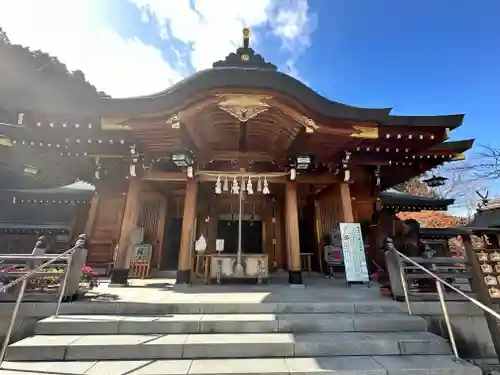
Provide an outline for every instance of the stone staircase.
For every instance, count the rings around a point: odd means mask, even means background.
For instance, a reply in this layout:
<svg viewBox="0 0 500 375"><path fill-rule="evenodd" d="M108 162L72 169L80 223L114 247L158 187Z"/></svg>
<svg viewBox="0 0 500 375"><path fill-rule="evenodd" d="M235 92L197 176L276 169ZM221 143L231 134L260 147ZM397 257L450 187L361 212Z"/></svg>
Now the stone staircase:
<svg viewBox="0 0 500 375"><path fill-rule="evenodd" d="M35 335L10 345L1 375L48 374L143 375L169 374L286 374L413 375L481 375L481 370L467 363L453 361L449 345L444 339L427 331L424 319L407 315L401 303L385 302L320 303L219 303L137 304L121 303L115 312L107 311L106 315L95 315L83 304L71 310L65 309L65 315L43 319L37 323Z"/></svg>

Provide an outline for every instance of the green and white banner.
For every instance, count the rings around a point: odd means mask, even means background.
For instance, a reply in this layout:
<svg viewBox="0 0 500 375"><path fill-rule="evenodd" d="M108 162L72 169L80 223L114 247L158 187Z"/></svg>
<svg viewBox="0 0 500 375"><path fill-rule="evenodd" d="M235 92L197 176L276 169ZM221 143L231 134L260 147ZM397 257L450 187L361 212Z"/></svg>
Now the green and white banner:
<svg viewBox="0 0 500 375"><path fill-rule="evenodd" d="M340 230L342 242L342 248L344 259L346 278L347 282L369 282L369 278L363 240L360 223L340 223Z"/></svg>

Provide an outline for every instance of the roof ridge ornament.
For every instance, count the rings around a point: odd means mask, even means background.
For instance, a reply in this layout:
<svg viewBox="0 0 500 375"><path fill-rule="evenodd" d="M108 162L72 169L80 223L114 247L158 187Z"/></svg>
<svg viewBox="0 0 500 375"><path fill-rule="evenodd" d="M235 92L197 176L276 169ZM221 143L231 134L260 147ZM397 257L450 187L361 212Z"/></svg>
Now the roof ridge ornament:
<svg viewBox="0 0 500 375"><path fill-rule="evenodd" d="M214 63L213 64L213 68L224 67L253 68L267 70L277 71L277 66L265 60L262 55L256 53L250 46L250 28L243 28L243 46L239 48L234 52L230 53L224 60L220 60Z"/></svg>

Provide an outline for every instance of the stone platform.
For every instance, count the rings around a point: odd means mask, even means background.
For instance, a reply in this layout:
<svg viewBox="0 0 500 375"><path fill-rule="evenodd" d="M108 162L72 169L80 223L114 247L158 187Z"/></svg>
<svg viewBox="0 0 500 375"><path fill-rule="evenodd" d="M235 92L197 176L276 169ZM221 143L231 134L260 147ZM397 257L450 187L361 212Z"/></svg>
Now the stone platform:
<svg viewBox="0 0 500 375"><path fill-rule="evenodd" d="M166 374L349 374L480 375L479 369L467 363L453 361L448 343L442 338L427 331L425 320L419 317L408 316L405 305L380 296L378 287L355 286L350 288L341 280L310 279L305 289L295 289L281 284L233 286L217 285L176 287L171 280L135 280L129 288L108 288L104 282L90 300L62 305L61 316L42 319L36 326L35 334L10 346L0 375L45 374L151 375Z"/></svg>

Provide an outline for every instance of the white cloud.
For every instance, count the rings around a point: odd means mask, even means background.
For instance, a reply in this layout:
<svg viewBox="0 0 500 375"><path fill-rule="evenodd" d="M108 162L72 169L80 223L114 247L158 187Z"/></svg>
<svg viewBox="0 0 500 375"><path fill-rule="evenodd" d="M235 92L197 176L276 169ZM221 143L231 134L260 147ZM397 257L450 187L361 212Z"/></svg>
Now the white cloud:
<svg viewBox="0 0 500 375"><path fill-rule="evenodd" d="M58 57L60 61L66 64L69 70L79 69L84 72L87 80L110 95L122 97L149 94L163 90L183 77L162 58L160 50L137 39L126 40L100 21L98 9L93 8L94 2L87 0L17 0L0 2L0 25L7 33L12 43L24 45L33 50L39 49Z"/></svg>
<svg viewBox="0 0 500 375"><path fill-rule="evenodd" d="M309 37L315 26L314 18L310 18L307 0L195 0L193 10L189 0L131 0L141 12L139 16L145 24L155 19L159 26L158 34L168 43L171 36L192 47L190 53L186 57L175 51L178 61L166 61L158 47L146 44L137 38L124 39L101 17L103 13L97 6L106 6L104 1L76 0L16 0L12 1L0 1L0 25L7 33L12 43L21 44L35 50L39 49L57 57L71 70L81 69L88 80L98 88L115 97L145 95L163 90L183 78L183 73L175 69L184 67L189 62L197 70L210 67L213 62L223 58L241 44L241 27L267 26L273 35L281 40L282 46L289 56L284 70L296 75L295 64L296 57L310 45ZM267 35L253 35L252 40L253 46Z"/></svg>
<svg viewBox="0 0 500 375"><path fill-rule="evenodd" d="M159 34L165 39L171 36L191 46L191 63L196 70L209 68L213 62L221 59L241 45L241 31L243 27L250 27L267 26L273 35L277 37L282 41L282 46L291 54L284 68L291 73L296 73L294 66L295 58L310 45L310 35L314 30L316 22L315 17L310 14L307 0L194 0L192 8L190 0L167 1L163 0L130 0L141 10L155 18L159 26ZM252 43L256 44L262 36L252 36Z"/></svg>

